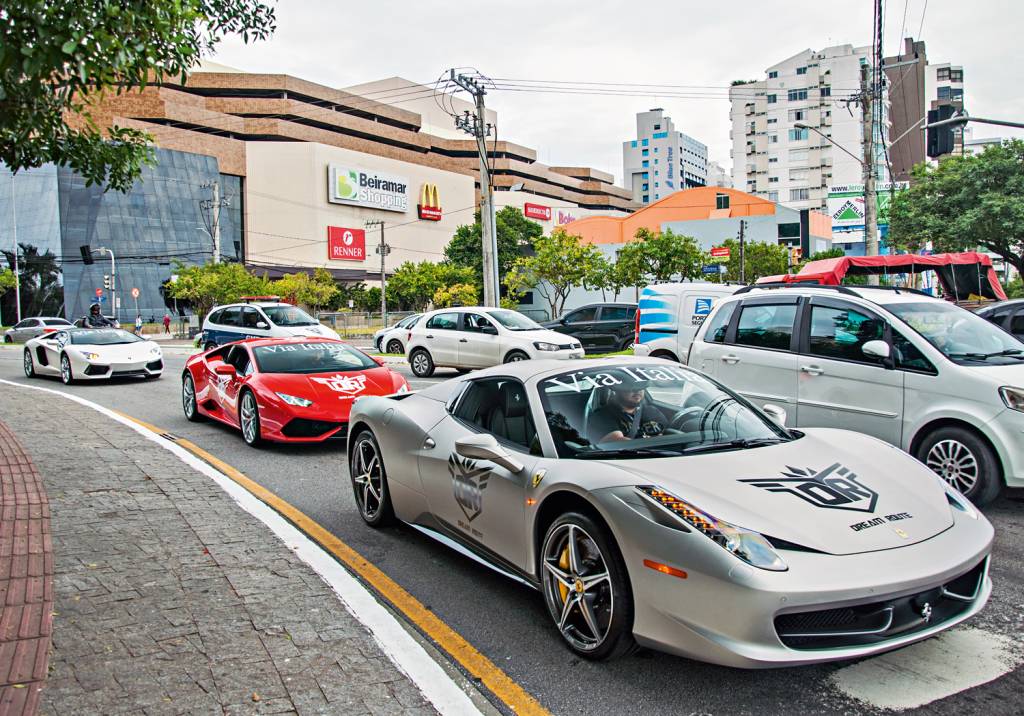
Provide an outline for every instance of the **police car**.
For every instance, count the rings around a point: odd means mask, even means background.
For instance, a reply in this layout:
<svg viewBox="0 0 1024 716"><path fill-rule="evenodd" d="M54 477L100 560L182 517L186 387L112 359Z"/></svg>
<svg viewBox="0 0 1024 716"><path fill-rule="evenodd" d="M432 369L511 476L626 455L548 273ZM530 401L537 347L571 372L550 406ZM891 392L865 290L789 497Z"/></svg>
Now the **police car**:
<svg viewBox="0 0 1024 716"><path fill-rule="evenodd" d="M205 350L210 350L224 344L247 338L320 337L339 339L339 334L323 325L300 308L280 301L276 296L244 297L237 303L216 307L209 312L204 322L201 342Z"/></svg>

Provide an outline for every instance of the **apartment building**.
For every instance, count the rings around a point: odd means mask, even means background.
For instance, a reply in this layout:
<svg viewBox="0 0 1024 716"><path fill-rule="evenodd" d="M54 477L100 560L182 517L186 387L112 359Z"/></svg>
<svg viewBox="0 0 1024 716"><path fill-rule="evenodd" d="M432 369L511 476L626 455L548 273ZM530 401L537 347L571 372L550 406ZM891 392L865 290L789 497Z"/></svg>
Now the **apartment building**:
<svg viewBox="0 0 1024 716"><path fill-rule="evenodd" d="M727 170L717 161L708 161L708 167L707 186L713 186L731 188L733 185L731 172Z"/></svg>
<svg viewBox="0 0 1024 716"><path fill-rule="evenodd" d="M661 107L636 114L637 138L623 142L623 185L632 192L633 201L646 205L678 191L706 185L708 176L707 146L675 128L671 118L665 115Z"/></svg>

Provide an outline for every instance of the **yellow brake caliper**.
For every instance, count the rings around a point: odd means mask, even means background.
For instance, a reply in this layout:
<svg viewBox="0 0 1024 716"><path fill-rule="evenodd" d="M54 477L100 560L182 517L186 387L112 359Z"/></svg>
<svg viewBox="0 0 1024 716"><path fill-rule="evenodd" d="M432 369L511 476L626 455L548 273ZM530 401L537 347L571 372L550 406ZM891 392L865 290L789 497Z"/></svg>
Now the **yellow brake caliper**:
<svg viewBox="0 0 1024 716"><path fill-rule="evenodd" d="M563 571L568 570L570 562L568 544L563 550L559 560L558 565ZM569 590L560 580L558 583L558 588L563 604L566 602L568 596Z"/></svg>

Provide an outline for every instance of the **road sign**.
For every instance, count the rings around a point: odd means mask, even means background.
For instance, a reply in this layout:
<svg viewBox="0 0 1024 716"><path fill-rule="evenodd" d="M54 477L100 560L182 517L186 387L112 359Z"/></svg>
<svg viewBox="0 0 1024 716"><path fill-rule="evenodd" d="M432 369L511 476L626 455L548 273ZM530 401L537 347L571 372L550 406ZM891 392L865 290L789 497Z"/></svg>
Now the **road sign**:
<svg viewBox="0 0 1024 716"><path fill-rule="evenodd" d="M103 293L103 289L101 288L96 288L95 290L95 294L97 297L101 297Z"/></svg>
<svg viewBox="0 0 1024 716"><path fill-rule="evenodd" d="M721 258L726 259L730 258L731 252L729 247L713 247L710 252L710 255L715 258Z"/></svg>
<svg viewBox="0 0 1024 716"><path fill-rule="evenodd" d="M719 274L723 274L726 272L726 268L720 264L715 264L711 265L706 265L702 267L702 273L708 275Z"/></svg>
<svg viewBox="0 0 1024 716"><path fill-rule="evenodd" d="M134 287L131 290L131 294L133 298L137 299L138 298L140 293L138 288Z"/></svg>

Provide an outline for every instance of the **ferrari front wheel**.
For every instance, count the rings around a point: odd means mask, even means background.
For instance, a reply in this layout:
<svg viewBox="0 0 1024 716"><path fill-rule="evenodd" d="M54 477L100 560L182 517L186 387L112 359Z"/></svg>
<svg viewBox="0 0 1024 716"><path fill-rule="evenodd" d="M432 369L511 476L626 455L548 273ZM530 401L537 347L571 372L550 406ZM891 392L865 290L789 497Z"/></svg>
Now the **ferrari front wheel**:
<svg viewBox="0 0 1024 716"><path fill-rule="evenodd" d="M540 570L544 596L549 613L569 648L581 657L594 660L605 660L624 655L634 648L635 642L632 635L633 615L633 601L624 563L616 544L608 531L587 514L571 512L560 516L548 529L542 545Z"/></svg>
<svg viewBox="0 0 1024 716"><path fill-rule="evenodd" d="M258 406L254 393L246 389L240 398L239 419L244 441L251 447L259 447L262 443L260 420Z"/></svg>
<svg viewBox="0 0 1024 716"><path fill-rule="evenodd" d="M394 516L384 467L379 446L372 432L364 429L356 438L352 444L349 460L350 475L356 504L363 519L369 525L375 527L385 526L393 521Z"/></svg>
<svg viewBox="0 0 1024 716"><path fill-rule="evenodd" d="M199 413L198 408L194 381L190 373L186 373L182 382L182 399L183 409L186 419L192 422L200 422L205 418Z"/></svg>

